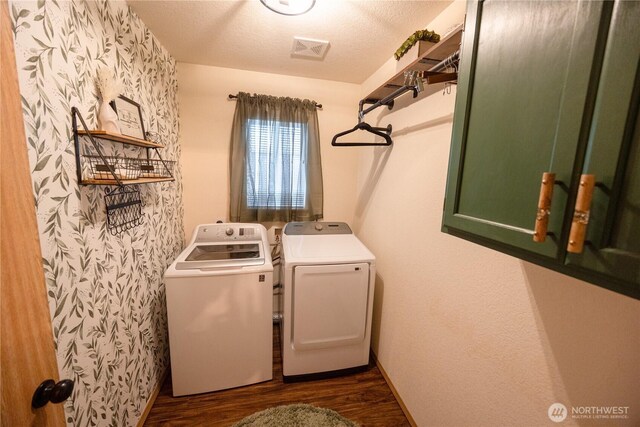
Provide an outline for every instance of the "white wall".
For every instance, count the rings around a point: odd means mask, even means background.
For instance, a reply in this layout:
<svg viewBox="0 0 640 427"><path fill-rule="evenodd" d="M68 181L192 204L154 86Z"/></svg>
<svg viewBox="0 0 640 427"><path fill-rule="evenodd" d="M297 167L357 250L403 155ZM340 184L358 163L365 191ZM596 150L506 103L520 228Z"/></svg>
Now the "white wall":
<svg viewBox="0 0 640 427"><path fill-rule="evenodd" d="M455 96L455 89L450 96L438 91L416 101L401 98L391 112L379 110L366 117L370 124L393 125L393 149L366 149L361 156L354 226L359 236L378 258L374 314L373 349L418 425L450 426L552 425L547 415L548 406L557 401L569 406L630 406L629 420L595 421L596 425L639 425L640 414L640 302L440 232ZM456 2L427 27L442 32L464 17L464 3ZM362 97L393 74L396 65L391 60L363 84ZM576 420L566 420L565 425L576 424Z"/></svg>
<svg viewBox="0 0 640 427"><path fill-rule="evenodd" d="M324 215L326 220L352 222L354 213L359 148L335 148L330 145L332 136L341 131L350 128L356 123L360 86L353 84L191 64L178 63L179 102L185 215L185 231L187 240L196 225L219 220L228 221L229 170L228 166L231 126L236 102L227 99L228 94L235 94L240 91L254 93L312 99L323 105L323 109L318 111L320 130L324 191Z"/></svg>

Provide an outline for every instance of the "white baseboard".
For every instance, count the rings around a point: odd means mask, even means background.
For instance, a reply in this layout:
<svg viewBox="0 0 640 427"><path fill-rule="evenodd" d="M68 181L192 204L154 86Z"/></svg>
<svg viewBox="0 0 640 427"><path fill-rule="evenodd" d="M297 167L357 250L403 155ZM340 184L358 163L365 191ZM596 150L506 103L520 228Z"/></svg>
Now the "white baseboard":
<svg viewBox="0 0 640 427"><path fill-rule="evenodd" d="M168 366L160 377L160 378L153 391L137 424L137 427L143 427L144 424L150 412L161 389L167 377L169 371Z"/></svg>
<svg viewBox="0 0 640 427"><path fill-rule="evenodd" d="M391 381L388 375L379 361L376 354L372 350L371 352L372 357L386 382L393 394L407 419L412 427L417 427L417 425L411 414Z"/></svg>

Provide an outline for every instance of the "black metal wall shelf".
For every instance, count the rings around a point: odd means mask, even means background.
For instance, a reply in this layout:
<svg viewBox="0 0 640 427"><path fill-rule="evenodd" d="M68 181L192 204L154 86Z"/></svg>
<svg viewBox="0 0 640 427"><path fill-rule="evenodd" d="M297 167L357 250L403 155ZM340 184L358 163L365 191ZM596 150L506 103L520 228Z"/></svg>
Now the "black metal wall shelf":
<svg viewBox="0 0 640 427"><path fill-rule="evenodd" d="M173 168L175 162L163 160L158 150L166 146L155 142L100 130L88 130L84 120L77 109L72 107L72 121L76 154L77 177L79 185L120 185L145 184L159 182L174 181ZM118 156L105 156L96 139L107 140L116 143L146 148L146 158L137 159ZM81 136L88 137L97 155L83 155L80 144ZM78 118L85 129L78 129ZM152 153L156 153L157 159L150 157Z"/></svg>
<svg viewBox="0 0 640 427"><path fill-rule="evenodd" d="M76 107L72 107L72 124L74 137L77 177L78 185L92 185L115 186L105 188L105 201L107 217L107 228L111 234L116 235L144 223L143 203L141 199L137 184L144 184L174 181L173 169L175 162L162 159L159 150L165 146L156 142L98 130L89 130L84 120ZM127 157L120 155L104 155L101 145L95 139L105 140L118 144L129 145L146 149L146 157L140 158ZM83 154L81 147L81 137L87 137L96 154ZM83 128L78 130L78 119ZM151 153L156 153L157 158L152 158Z"/></svg>

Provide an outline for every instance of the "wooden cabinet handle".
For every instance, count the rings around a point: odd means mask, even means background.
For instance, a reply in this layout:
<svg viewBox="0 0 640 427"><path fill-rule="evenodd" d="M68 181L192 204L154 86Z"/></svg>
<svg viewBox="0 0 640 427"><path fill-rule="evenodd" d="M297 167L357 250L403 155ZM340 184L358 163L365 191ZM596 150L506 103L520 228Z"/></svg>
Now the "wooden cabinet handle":
<svg viewBox="0 0 640 427"><path fill-rule="evenodd" d="M543 172L539 196L533 239L534 242L543 243L546 239L549 218L552 198L555 181L555 173Z"/></svg>
<svg viewBox="0 0 640 427"><path fill-rule="evenodd" d="M571 228L568 242L567 251L571 253L581 253L583 250L587 227L589 221L590 209L595 183L595 175L587 174L581 175Z"/></svg>

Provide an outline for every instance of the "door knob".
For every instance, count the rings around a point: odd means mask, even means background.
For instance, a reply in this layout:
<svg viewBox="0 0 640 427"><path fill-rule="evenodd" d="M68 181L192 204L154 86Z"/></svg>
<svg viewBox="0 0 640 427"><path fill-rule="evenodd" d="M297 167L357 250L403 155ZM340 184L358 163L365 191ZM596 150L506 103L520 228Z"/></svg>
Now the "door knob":
<svg viewBox="0 0 640 427"><path fill-rule="evenodd" d="M32 407L35 409L45 406L49 402L56 403L60 403L66 400L72 393L74 386L74 382L69 379L62 380L57 383L53 379L49 379L42 382L35 391L32 398Z"/></svg>

